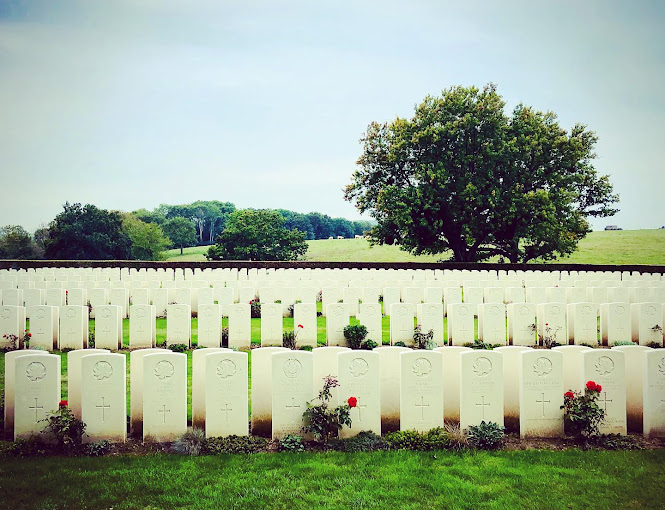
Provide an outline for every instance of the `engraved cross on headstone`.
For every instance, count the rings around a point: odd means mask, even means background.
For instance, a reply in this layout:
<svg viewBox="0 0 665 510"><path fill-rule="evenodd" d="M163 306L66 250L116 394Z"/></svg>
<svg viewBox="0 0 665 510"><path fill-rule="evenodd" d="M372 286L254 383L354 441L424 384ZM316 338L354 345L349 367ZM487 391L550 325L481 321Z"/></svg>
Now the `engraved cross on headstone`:
<svg viewBox="0 0 665 510"><path fill-rule="evenodd" d="M585 328L584 326L583 330L590 338L592 333L597 334L597 330L595 326L592 328L590 323L586 323Z"/></svg>
<svg viewBox="0 0 665 510"><path fill-rule="evenodd" d="M461 327L459 327L458 331L460 332L462 339L466 339L467 335L466 334L471 330L469 330L464 322L463 321Z"/></svg>
<svg viewBox="0 0 665 510"><path fill-rule="evenodd" d="M502 329L497 325L496 325L492 328L491 332L493 336L493 340L505 341L505 329L503 332Z"/></svg>
<svg viewBox="0 0 665 510"><path fill-rule="evenodd" d="M34 409L35 411L35 423L39 422L38 421L38 411L39 409L43 409L43 406L38 406L38 397L36 397L34 398L35 402L35 405L33 406L29 406L29 409Z"/></svg>
<svg viewBox="0 0 665 510"><path fill-rule="evenodd" d="M105 324L104 327L104 329L102 329L102 333L103 333L106 335L110 335L111 331L109 324Z"/></svg>
<svg viewBox="0 0 665 510"><path fill-rule="evenodd" d="M599 398L599 402L603 404L605 412L606 410L607 412L607 403L610 402L610 403L614 401L610 399L607 399L607 393L605 392L603 392L603 400L600 400Z"/></svg>
<svg viewBox="0 0 665 510"><path fill-rule="evenodd" d="M166 410L166 407L164 403L163 405L163 409L159 410L158 411L158 412L163 413L163 422L165 425L166 419L166 413L170 412L170 410Z"/></svg>
<svg viewBox="0 0 665 510"><path fill-rule="evenodd" d="M292 397L292 403L293 404L289 405L287 403L285 407L291 411L291 415L292 414L294 413L292 412L301 407L300 405L296 405L295 403L295 399L296 398Z"/></svg>
<svg viewBox="0 0 665 510"><path fill-rule="evenodd" d="M229 411L230 411L234 410L228 406L230 405L227 403L225 404L225 408L221 409L222 412L225 413L225 420L227 424L229 421Z"/></svg>
<svg viewBox="0 0 665 510"><path fill-rule="evenodd" d="M549 403L552 401L548 400L545 400L544 396L544 392L541 393L542 397L540 398L543 400L536 400L536 403L541 403L542 405L542 417L545 417L545 403Z"/></svg>
<svg viewBox="0 0 665 510"><path fill-rule="evenodd" d="M421 396L421 403L416 403L415 406L421 408L421 421L424 421L424 408L431 406L428 404L424 404L424 398L425 397Z"/></svg>
<svg viewBox="0 0 665 510"><path fill-rule="evenodd" d="M484 400L484 395L481 396L483 402L474 404L477 406L481 406L482 412L482 417L484 421L485 417L485 407L490 406L490 403L485 403Z"/></svg>
<svg viewBox="0 0 665 510"><path fill-rule="evenodd" d="M361 421L362 421L361 409L364 408L368 407L365 405L360 404L359 401L360 399L358 398L357 400L358 402L356 406L358 409L358 420Z"/></svg>
<svg viewBox="0 0 665 510"><path fill-rule="evenodd" d="M105 397L102 396L101 398L102 400L102 404L100 405L96 405L96 408L100 408L102 411L102 422L105 422L105 409L110 409L111 406L109 405L105 405Z"/></svg>

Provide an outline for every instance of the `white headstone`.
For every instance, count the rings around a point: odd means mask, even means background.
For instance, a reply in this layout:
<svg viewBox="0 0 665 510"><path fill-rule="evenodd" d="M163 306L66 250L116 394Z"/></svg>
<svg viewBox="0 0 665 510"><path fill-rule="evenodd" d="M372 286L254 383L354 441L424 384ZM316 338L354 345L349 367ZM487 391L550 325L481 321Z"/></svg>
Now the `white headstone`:
<svg viewBox="0 0 665 510"><path fill-rule="evenodd" d="M529 303L513 303L507 305L507 315L508 335L509 341L512 345L531 346L535 344L536 333L534 329L536 313L536 305Z"/></svg>
<svg viewBox="0 0 665 510"><path fill-rule="evenodd" d="M297 333L297 346L303 346L307 345L315 348L317 344L317 316L315 303L296 303L294 306L294 332Z"/></svg>
<svg viewBox="0 0 665 510"><path fill-rule="evenodd" d="M326 332L327 344L330 346L343 346L347 344L344 334L344 328L350 324L350 317L345 305L342 303L333 303L326 306Z"/></svg>
<svg viewBox="0 0 665 510"><path fill-rule="evenodd" d="M126 358L124 354L99 353L95 354L85 354L81 359L81 419L86 425L86 434L83 442L93 442L103 440L118 441L125 442L127 433L126 374Z"/></svg>
<svg viewBox="0 0 665 510"><path fill-rule="evenodd" d="M263 303L261 306L261 347L274 346L282 346L283 342L283 315L282 304L278 303Z"/></svg>
<svg viewBox="0 0 665 510"><path fill-rule="evenodd" d="M167 314L167 309L169 301L168 296L168 288L157 288L155 289L151 289L151 299L152 303L156 310L156 317L165 317Z"/></svg>
<svg viewBox="0 0 665 510"><path fill-rule="evenodd" d="M203 304L199 303L198 316L198 346L214 348L221 346L222 322L222 313L221 306L217 304Z"/></svg>
<svg viewBox="0 0 665 510"><path fill-rule="evenodd" d="M32 355L49 355L44 351L27 349L25 350L17 350L6 352L4 356L4 429L6 436L13 436L14 422L15 392L14 386L15 380L15 363L17 358L21 356Z"/></svg>
<svg viewBox="0 0 665 510"><path fill-rule="evenodd" d="M143 361L143 441L165 442L173 441L186 432L187 428L187 354L169 352L165 350L161 353L154 353L145 355Z"/></svg>
<svg viewBox="0 0 665 510"><path fill-rule="evenodd" d="M630 346L616 346L611 349L623 352L625 361L626 406L627 428L628 432L632 432L643 433L643 398L644 362L645 354L651 350L648 346L632 345Z"/></svg>
<svg viewBox="0 0 665 510"><path fill-rule="evenodd" d="M205 425L205 407L206 375L206 366L205 357L209 354L221 352L234 352L228 348L213 347L195 349L192 352L192 384L191 382L192 396L191 404L192 410L192 427L204 429Z"/></svg>
<svg viewBox="0 0 665 510"><path fill-rule="evenodd" d="M229 351L206 354L204 358L206 366L205 377L205 423L206 437L211 437L235 435L242 436L248 435L248 357L247 353Z"/></svg>
<svg viewBox="0 0 665 510"><path fill-rule="evenodd" d="M312 399L312 352L287 350L286 352L277 352L272 355L272 435L273 439L282 437L287 434L302 435L303 413L307 407L307 402Z"/></svg>
<svg viewBox="0 0 665 510"><path fill-rule="evenodd" d="M590 347L582 346L565 345L552 348L552 350L563 353L563 382L565 391L583 391L583 387L580 382L580 375L583 370L583 359L581 353L592 350Z"/></svg>
<svg viewBox="0 0 665 510"><path fill-rule="evenodd" d="M163 349L155 348L149 348L135 350L130 352L130 429L132 435L137 436L142 436L143 424L143 358L148 354L169 352Z"/></svg>
<svg viewBox="0 0 665 510"><path fill-rule="evenodd" d="M47 288L45 295L45 304L49 306L55 306L60 307L66 305L66 294L64 289L58 288Z"/></svg>
<svg viewBox="0 0 665 510"><path fill-rule="evenodd" d="M60 349L82 349L87 347L88 339L88 308L83 306L63 306L60 311L60 326L59 331Z"/></svg>
<svg viewBox="0 0 665 510"><path fill-rule="evenodd" d="M400 430L416 430L420 432L425 432L437 427L442 427L444 422L443 373L442 353L434 351L413 350L400 354L401 368L400 403Z"/></svg>
<svg viewBox="0 0 665 510"><path fill-rule="evenodd" d="M81 419L81 403L82 381L82 369L81 360L83 356L90 354L96 354L109 353L109 351L104 349L79 349L67 352L67 377L68 399L68 406L76 418Z"/></svg>
<svg viewBox="0 0 665 510"><path fill-rule="evenodd" d="M230 305L223 308L229 311L229 347L242 348L249 348L251 344L251 318L250 305L247 303L240 303L238 304Z"/></svg>
<svg viewBox="0 0 665 510"><path fill-rule="evenodd" d="M95 324L95 346L99 348L114 350L122 348L123 333L122 322L122 308L115 305L100 305L95 308L96 313Z"/></svg>
<svg viewBox="0 0 665 510"><path fill-rule="evenodd" d="M134 348L155 347L156 343L156 310L154 306L150 305L143 305L135 304L130 309L129 332L129 344L130 348ZM182 342L171 342L174 343L188 343L184 341Z"/></svg>
<svg viewBox="0 0 665 510"><path fill-rule="evenodd" d="M267 347L254 349L250 350L251 362L251 390L252 434L267 437L271 437L272 425L272 354L279 352L286 352L290 350L283 347Z"/></svg>
<svg viewBox="0 0 665 510"><path fill-rule="evenodd" d="M496 423L503 427L504 404L503 399L503 362L501 353L485 350L460 353L460 427L463 431L471 425L479 425L482 421Z"/></svg>
<svg viewBox="0 0 665 510"><path fill-rule="evenodd" d="M443 303L428 303L417 305L417 319L418 323L421 327L421 332L427 334L431 329L434 333L433 342L438 346L444 345L443 310Z"/></svg>
<svg viewBox="0 0 665 510"><path fill-rule="evenodd" d="M566 327L566 305L563 303L543 303L536 305L537 315L537 322L538 334L544 338L549 337L552 341L562 345L568 344L568 337Z"/></svg>
<svg viewBox="0 0 665 510"><path fill-rule="evenodd" d="M131 301L133 306L140 305L150 305L150 289L146 288L137 288L132 291L131 297ZM131 316L131 309L130 314Z"/></svg>
<svg viewBox="0 0 665 510"><path fill-rule="evenodd" d="M520 418L519 413L520 408L519 393L520 387L519 378L521 359L521 353L532 348L524 346L502 346L493 350L502 354L503 364L504 398L504 423L508 431L517 431L519 428L519 422Z"/></svg>
<svg viewBox="0 0 665 510"><path fill-rule="evenodd" d="M348 347L334 346L325 346L316 348L312 350L313 369L313 395L316 396L322 389L325 377L331 376L339 380L338 367L338 353L351 351ZM331 396L330 404L333 408L339 404L338 399L339 389L334 387L331 391Z"/></svg>
<svg viewBox="0 0 665 510"><path fill-rule="evenodd" d="M5 335L14 335L17 337L16 344L17 349L21 338L23 338L26 329L25 308L22 306L5 305L0 307L0 346L5 347L9 346L11 342L7 339L2 337Z"/></svg>
<svg viewBox="0 0 665 510"><path fill-rule="evenodd" d="M456 303L447 305L447 313L448 317L447 328L447 333L449 345L460 345L466 343L471 343L475 340L474 321L474 317L476 309L475 305L464 304L460 303Z"/></svg>
<svg viewBox="0 0 665 510"><path fill-rule="evenodd" d="M519 423L520 437L563 437L563 395L564 391L563 376L563 354L557 351L541 349L525 350L520 353L519 414Z"/></svg>
<svg viewBox="0 0 665 510"><path fill-rule="evenodd" d="M183 304L169 304L167 307L167 321L166 345L177 344L184 344L189 347L191 344L191 306Z"/></svg>
<svg viewBox="0 0 665 510"><path fill-rule="evenodd" d="M390 315L392 305L400 303L400 287L394 287L390 286L384 288L383 293L383 311L384 315Z"/></svg>
<svg viewBox="0 0 665 510"><path fill-rule="evenodd" d="M643 435L648 438L655 437L665 437L665 352L661 349L655 349L644 352L643 356Z"/></svg>
<svg viewBox="0 0 665 510"><path fill-rule="evenodd" d="M47 424L43 420L51 413L58 410L61 395L60 391L61 385L60 356L48 354L18 356L15 360L14 365L14 439L41 433Z"/></svg>
<svg viewBox="0 0 665 510"><path fill-rule="evenodd" d="M97 312L97 307L104 306L109 304L109 293L108 289L102 288L93 288L89 290L88 295L91 307L90 314L89 312L90 318L96 318Z"/></svg>
<svg viewBox="0 0 665 510"><path fill-rule="evenodd" d="M30 342L31 347L40 347L52 351L58 344L54 345L54 338L58 338L58 324L56 319L58 307L42 306L34 306L29 309L31 318L30 321L30 331L31 335Z"/></svg>
<svg viewBox="0 0 665 510"><path fill-rule="evenodd" d="M348 401L350 397L356 397L357 405L351 408L350 415L352 422L351 427L343 427L339 434L341 438L354 436L362 431L371 431L377 434L381 434L381 416L380 355L375 352L364 350L353 350L339 353L337 357L338 361L339 393L339 402L342 404Z"/></svg>
<svg viewBox="0 0 665 510"><path fill-rule="evenodd" d="M504 303L486 303L478 306L478 338L487 344L506 344L506 312Z"/></svg>
<svg viewBox="0 0 665 510"><path fill-rule="evenodd" d="M411 350L405 347L393 346L382 346L374 349L380 356L381 404L381 424L382 432L389 432L399 430L400 424L400 401L401 367L400 355L404 352L410 352Z"/></svg>
<svg viewBox="0 0 665 510"><path fill-rule="evenodd" d="M34 288L32 289L26 289L24 292L24 298L26 310L26 318L28 319L32 318L30 314L33 307L38 306L44 306L45 301L44 298L44 289Z"/></svg>
<svg viewBox="0 0 665 510"><path fill-rule="evenodd" d="M120 306L122 309L122 315L123 319L128 318L129 304L129 293L128 289L124 288L114 288L110 290L109 297L110 303L111 305Z"/></svg>
<svg viewBox="0 0 665 510"><path fill-rule="evenodd" d="M638 343L643 346L653 342L659 345L663 346L663 316L664 308L662 303L650 302L644 303L634 303L630 305L632 327L631 325L632 335L632 341Z"/></svg>
<svg viewBox="0 0 665 510"><path fill-rule="evenodd" d="M396 303L391 306L390 315L390 340L392 345L398 342L402 342L408 346L414 345L414 341L413 337L414 331L414 305L406 303Z"/></svg>
<svg viewBox="0 0 665 510"><path fill-rule="evenodd" d="M454 346L433 349L442 354L444 403L443 405L445 421L451 423L459 423L460 419L460 354L464 352L471 352L472 348L466 347Z"/></svg>
<svg viewBox="0 0 665 510"><path fill-rule="evenodd" d="M597 319L596 306L592 303L585 302L581 303L572 303L567 305L568 317L568 341L578 345L582 343L587 343L594 345L598 342L597 329Z"/></svg>
<svg viewBox="0 0 665 510"><path fill-rule="evenodd" d="M627 434L626 415L625 355L621 352L613 349L593 349L582 353L583 363L583 371L580 378L582 389L588 381L593 381L602 387L598 401L598 405L605 410L605 418L598 431L603 434Z"/></svg>
<svg viewBox="0 0 665 510"><path fill-rule="evenodd" d="M67 291L67 305L83 306L87 306L88 300L87 293L87 289L77 288L72 288Z"/></svg>

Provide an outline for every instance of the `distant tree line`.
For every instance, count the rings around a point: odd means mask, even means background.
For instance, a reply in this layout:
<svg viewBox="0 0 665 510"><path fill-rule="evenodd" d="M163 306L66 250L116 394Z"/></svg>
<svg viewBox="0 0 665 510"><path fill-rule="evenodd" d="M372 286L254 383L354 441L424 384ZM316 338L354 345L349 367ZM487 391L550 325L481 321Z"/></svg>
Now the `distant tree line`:
<svg viewBox="0 0 665 510"><path fill-rule="evenodd" d="M141 209L132 212L108 211L89 204L65 204L62 211L47 225L42 226L31 235L22 226L10 225L0 228L0 259L103 260L160 260L167 248L180 248L181 252L186 247L218 244L230 218L235 218L232 230L238 230L238 211L233 203L216 201L197 201L189 204L175 205L162 204L153 210ZM265 210L274 213L272 221L281 229L294 234L283 234L284 239L322 239L332 237L352 238L369 231L372 225L366 221L351 221L314 212L306 214L280 209L275 211ZM282 240L281 251L269 255L286 260L284 246L293 246ZM298 245L298 249L293 248L296 257L302 255L304 245ZM217 257L222 255L218 247ZM276 221L277 216L284 221Z"/></svg>

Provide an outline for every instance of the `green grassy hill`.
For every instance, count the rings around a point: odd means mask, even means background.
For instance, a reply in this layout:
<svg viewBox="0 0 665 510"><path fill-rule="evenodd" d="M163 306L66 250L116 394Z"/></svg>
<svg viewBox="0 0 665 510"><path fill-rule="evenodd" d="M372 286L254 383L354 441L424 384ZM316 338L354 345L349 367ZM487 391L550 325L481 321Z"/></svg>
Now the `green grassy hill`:
<svg viewBox="0 0 665 510"><path fill-rule="evenodd" d="M665 229L656 230L606 231L593 232L580 242L577 250L573 255L558 260L557 262L588 264L644 264L665 265ZM447 258L446 254L431 256L413 256L395 246L380 246L370 247L368 241L361 239L308 240L309 248L305 258L309 261L378 262L433 262ZM167 261L206 261L204 254L209 247L194 247L184 249L184 255L180 256L179 249L167 251Z"/></svg>

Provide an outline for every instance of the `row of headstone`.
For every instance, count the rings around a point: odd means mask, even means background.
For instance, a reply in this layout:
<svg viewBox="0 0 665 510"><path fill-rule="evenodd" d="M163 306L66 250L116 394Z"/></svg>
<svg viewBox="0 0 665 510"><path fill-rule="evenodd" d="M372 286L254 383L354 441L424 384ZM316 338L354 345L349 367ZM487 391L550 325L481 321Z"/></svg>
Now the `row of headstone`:
<svg viewBox="0 0 665 510"><path fill-rule="evenodd" d="M544 350L510 346L487 352L458 347L440 348L430 351L384 346L371 351L355 351L340 347L322 347L310 352L273 347L252 350L252 433L277 437L302 431L304 411L322 387L324 376L333 375L341 383L333 394L332 407L355 396L357 405L351 409L352 426L341 431L344 438L366 429L378 433L396 429L425 431L448 422L459 422L462 429L489 420L520 432L521 437L557 437L563 435L563 391L582 389L589 379L603 386L598 403L607 413L600 432L624 434L629 430L642 431L646 437L665 436L665 353L636 345L597 350L575 346ZM172 441L187 430L187 356L149 347L130 354L130 431L146 441ZM104 439L123 441L126 437L126 357L99 348L68 352L68 404L73 413L87 424L86 442ZM210 348L194 351L192 363L192 426L205 429L207 436L248 435L248 354L224 348ZM60 397L60 357L43 351L10 351L5 358L5 431L17 438L43 431L48 413L57 410Z"/></svg>

